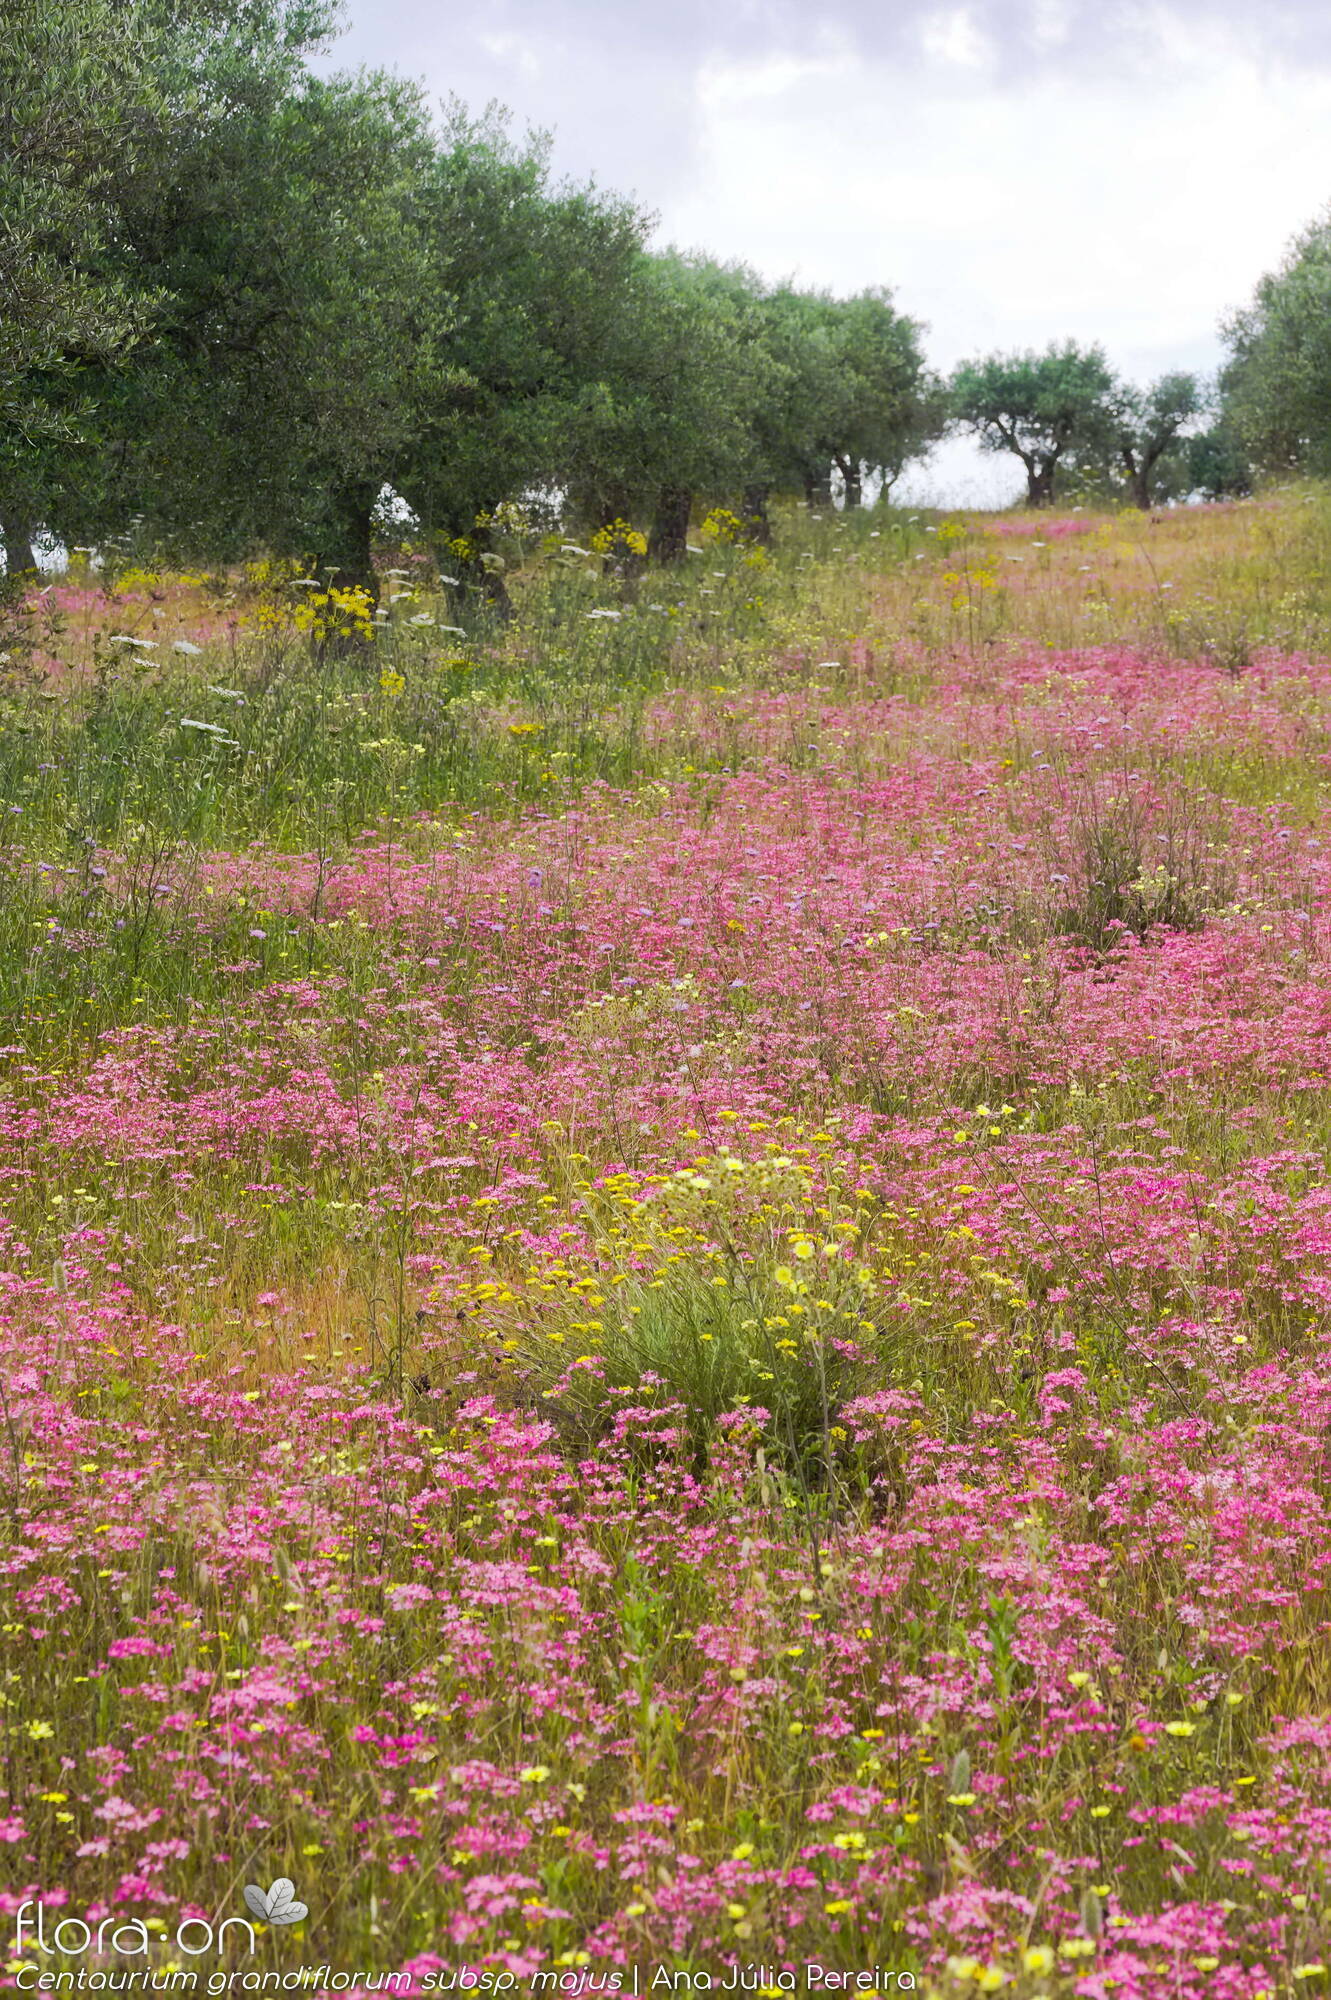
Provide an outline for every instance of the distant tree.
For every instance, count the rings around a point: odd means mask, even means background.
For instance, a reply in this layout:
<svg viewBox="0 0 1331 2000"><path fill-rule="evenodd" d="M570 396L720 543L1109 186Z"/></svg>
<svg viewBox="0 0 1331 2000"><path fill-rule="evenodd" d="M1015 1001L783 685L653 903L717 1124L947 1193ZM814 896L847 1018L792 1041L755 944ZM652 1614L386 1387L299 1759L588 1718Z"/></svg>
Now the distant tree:
<svg viewBox="0 0 1331 2000"><path fill-rule="evenodd" d="M1331 211L1297 238L1279 269L1261 278L1250 306L1233 315L1223 328L1231 358L1221 378L1225 421L1260 467L1272 471L1300 468L1319 473L1331 472Z"/></svg>
<svg viewBox="0 0 1331 2000"><path fill-rule="evenodd" d="M503 605L504 591L484 523L502 503L538 488L563 488L585 476L612 379L622 367L625 303L637 279L647 221L630 202L592 187L551 184L548 144L539 134L515 143L494 114L475 120L453 106L420 197L428 220L431 262L426 313L437 332L439 375L432 397L413 411L412 438L394 480L430 535L473 546L476 564L487 560L486 588Z"/></svg>
<svg viewBox="0 0 1331 2000"><path fill-rule="evenodd" d="M656 478L649 553L655 560L672 561L684 555L693 500L700 490L710 498L733 494L750 468L750 417L761 396L761 384L752 371L759 359L745 300L725 283L716 265L707 260L671 253L652 259L641 324L638 377L647 393L639 404L639 445L644 465Z"/></svg>
<svg viewBox="0 0 1331 2000"><path fill-rule="evenodd" d="M437 133L414 86L376 74L324 80L303 74L277 102L262 101L203 138L180 163L170 214L129 216L132 249L160 290L153 346L105 384L100 487L87 503L101 517L135 514L162 541L226 557L260 544L375 589L371 553L376 507L386 484L405 499L425 530L503 609L507 598L486 523L503 502L563 478L619 335L616 299L640 255L645 224L632 205L594 190L549 186L548 148L538 137L515 145L494 116L472 121L455 105Z"/></svg>
<svg viewBox="0 0 1331 2000"><path fill-rule="evenodd" d="M886 499L909 464L925 456L946 433L952 418L952 396L948 384L932 370L922 367L913 394L903 409L893 449L880 458L875 469L878 475L880 499Z"/></svg>
<svg viewBox="0 0 1331 2000"><path fill-rule="evenodd" d="M755 483L765 512L767 496L774 490L801 492L809 504L830 501L833 464L829 417L837 408L839 359L831 296L785 285L766 291L759 288L758 306L762 344L771 364L768 384L753 413L754 443L758 471Z"/></svg>
<svg viewBox="0 0 1331 2000"><path fill-rule="evenodd" d="M993 356L959 365L950 382L954 420L975 433L983 451L1009 451L1021 460L1027 475L1027 503L1035 508L1053 502L1057 469L1066 454L1103 448L1113 435L1114 378L1099 346L1084 349L1069 341L1045 351Z"/></svg>
<svg viewBox="0 0 1331 2000"><path fill-rule="evenodd" d="M1223 416L1205 431L1186 441L1186 489L1212 501L1246 496L1253 491L1253 470L1242 441L1229 421Z"/></svg>
<svg viewBox="0 0 1331 2000"><path fill-rule="evenodd" d="M782 433L795 374L789 348L775 337L768 288L758 274L744 265L694 258L691 265L717 312L716 330L722 334L727 348L726 379L738 422L726 435L726 464L712 468L711 496L737 509L745 538L767 544L773 539L768 506L777 479Z"/></svg>
<svg viewBox="0 0 1331 2000"><path fill-rule="evenodd" d="M436 134L416 88L381 75L324 80L298 70L282 90L254 90L196 131L175 157L169 202L152 186L124 205L117 226L118 253L152 295L151 338L115 364L88 368L96 414L73 452L55 447L44 456L42 517L87 540L107 521L133 516L159 545L227 559L259 545L374 588L371 546L376 505L386 484L403 495L428 532L471 550L461 561L502 605L504 590L483 522L506 500L565 479L600 422L606 380L624 376L626 355L643 346L643 308L626 314L625 299L641 282L643 220L630 204L592 189L551 188L544 143L511 144L495 118L471 121L456 107ZM682 342L657 410L658 427L686 405L699 377Z"/></svg>
<svg viewBox="0 0 1331 2000"><path fill-rule="evenodd" d="M826 431L833 461L842 477L845 504L849 509L861 504L864 479L878 475L890 485L899 475L907 459L927 448L942 431L943 404L935 381L926 372L921 349L919 323L897 312L886 289L876 288L835 303L832 324L839 394Z"/></svg>
<svg viewBox="0 0 1331 2000"><path fill-rule="evenodd" d="M834 469L840 476L846 506L859 506L866 480L875 477L890 487L910 458L921 454L945 429L946 405L942 386L923 364L918 323L897 311L886 289L872 289L846 300L786 286L777 288L762 301L766 343L773 363L773 381L755 422L768 485L802 491L810 505L829 502Z"/></svg>
<svg viewBox="0 0 1331 2000"><path fill-rule="evenodd" d="M650 521L650 549L655 560L672 561L684 554L694 497L736 494L754 467L752 416L762 396L765 360L744 288L710 260L670 252L640 255L613 305L613 341L602 378L590 394L567 470L567 484L576 512L591 525L635 513Z"/></svg>
<svg viewBox="0 0 1331 2000"><path fill-rule="evenodd" d="M1114 449L1127 481L1132 504L1146 512L1152 504L1152 481L1161 462L1178 446L1186 427L1203 410L1202 390L1195 375L1184 371L1166 374L1144 391L1128 385L1118 391L1113 404Z"/></svg>

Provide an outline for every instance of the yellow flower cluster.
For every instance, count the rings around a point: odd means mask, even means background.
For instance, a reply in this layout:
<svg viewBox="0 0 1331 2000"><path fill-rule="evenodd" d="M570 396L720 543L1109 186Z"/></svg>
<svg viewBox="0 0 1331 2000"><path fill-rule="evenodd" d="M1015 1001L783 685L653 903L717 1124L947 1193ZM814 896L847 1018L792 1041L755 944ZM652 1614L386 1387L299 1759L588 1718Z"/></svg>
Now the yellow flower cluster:
<svg viewBox="0 0 1331 2000"><path fill-rule="evenodd" d="M145 592L162 594L172 588L190 589L197 588L207 581L206 573L189 571L151 571L138 566L121 572L112 587L111 595L126 596Z"/></svg>
<svg viewBox="0 0 1331 2000"><path fill-rule="evenodd" d="M332 587L325 591L313 592L295 608L293 622L298 630L309 633L313 640L322 641L331 637L369 639L373 631L373 606L369 592L362 586L348 588Z"/></svg>
<svg viewBox="0 0 1331 2000"><path fill-rule="evenodd" d="M741 521L732 511L719 507L711 510L704 518L701 531L704 540L719 544L733 544L741 538L743 527Z"/></svg>
<svg viewBox="0 0 1331 2000"><path fill-rule="evenodd" d="M629 523L621 518L616 518L613 522L603 525L591 538L591 547L595 553L603 557L645 556L648 546L646 537Z"/></svg>
<svg viewBox="0 0 1331 2000"><path fill-rule="evenodd" d="M250 591L268 591L290 588L302 574L299 565L289 559L263 558L244 564L242 573L243 586Z"/></svg>

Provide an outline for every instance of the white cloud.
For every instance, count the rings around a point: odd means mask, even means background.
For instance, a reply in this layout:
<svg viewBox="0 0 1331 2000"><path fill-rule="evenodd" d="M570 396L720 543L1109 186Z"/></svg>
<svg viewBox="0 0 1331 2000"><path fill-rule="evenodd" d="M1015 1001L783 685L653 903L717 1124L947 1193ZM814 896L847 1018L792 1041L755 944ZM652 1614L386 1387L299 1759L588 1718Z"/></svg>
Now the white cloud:
<svg viewBox="0 0 1331 2000"><path fill-rule="evenodd" d="M480 48L498 63L513 66L524 79L535 80L541 75L541 64L529 39L513 32L479 32L476 39Z"/></svg>
<svg viewBox="0 0 1331 2000"><path fill-rule="evenodd" d="M725 118L738 106L758 101L785 99L795 110L794 96L817 81L836 81L850 76L856 65L852 51L833 45L822 55L801 57L785 53L740 65L715 55L704 60L698 70L695 89L700 106Z"/></svg>
<svg viewBox="0 0 1331 2000"><path fill-rule="evenodd" d="M1053 338L1101 339L1123 365L1191 365L1218 354L1217 324L1331 193L1324 136L1331 113L1331 76L1270 73L1230 50L1182 79L1172 66L1154 84L1048 76L1000 89L978 79L959 80L951 58L912 75L887 62L807 66L798 89L752 91L746 65L712 63L699 96L698 161L690 184L663 203L661 235L841 290L889 282L903 307L931 322L931 352L942 365L985 347L1040 345Z"/></svg>
<svg viewBox="0 0 1331 2000"><path fill-rule="evenodd" d="M991 47L968 8L963 6L945 9L925 17L920 26L920 46L926 58L965 70L977 70L987 67L991 59Z"/></svg>

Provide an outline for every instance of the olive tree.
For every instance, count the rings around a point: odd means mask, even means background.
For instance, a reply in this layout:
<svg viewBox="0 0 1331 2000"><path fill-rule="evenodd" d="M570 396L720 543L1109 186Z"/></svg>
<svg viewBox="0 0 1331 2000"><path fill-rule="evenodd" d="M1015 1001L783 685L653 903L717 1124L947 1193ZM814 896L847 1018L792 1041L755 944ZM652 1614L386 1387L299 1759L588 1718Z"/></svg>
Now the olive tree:
<svg viewBox="0 0 1331 2000"><path fill-rule="evenodd" d="M1331 472L1331 211L1298 237L1280 267L1260 280L1251 303L1228 321L1223 330L1231 355L1222 377L1223 409L1230 426L1259 465L1269 471L1301 468L1318 473Z"/></svg>
<svg viewBox="0 0 1331 2000"><path fill-rule="evenodd" d="M474 120L453 106L420 195L429 236L428 296L422 307L437 339L437 373L429 396L414 407L410 442L394 480L429 536L469 544L493 565L485 523L502 504L538 489L564 489L583 473L588 434L596 431L608 381L621 367L623 305L635 282L647 221L630 202L592 187L551 182L548 142L536 134L517 144L493 115ZM485 572L490 592L504 602L494 566Z"/></svg>
<svg viewBox="0 0 1331 2000"><path fill-rule="evenodd" d="M1151 506L1153 480L1163 461L1176 452L1189 426L1203 410L1204 398L1196 375L1181 371L1164 375L1146 389L1123 387L1115 399L1113 415L1116 456L1125 476L1132 504L1146 512Z"/></svg>
<svg viewBox="0 0 1331 2000"><path fill-rule="evenodd" d="M418 191L434 154L428 117L414 88L384 76L324 80L302 73L279 91L234 93L181 144L169 191L151 187L122 205L118 253L151 295L150 338L121 361L85 368L92 406L75 451L49 454L50 513L61 530L89 540L99 525L136 516L159 546L225 559L258 546L311 559L349 581L369 582L371 519L375 502L411 443L414 414L430 395L438 370L439 328L429 305L427 236Z"/></svg>
<svg viewBox="0 0 1331 2000"><path fill-rule="evenodd" d="M1081 348L1071 341L1050 346L1042 353L1029 352L991 356L959 365L951 379L953 419L976 436L983 451L1012 453L1021 461L1027 476L1027 504L1038 508L1052 503L1058 469L1065 456L1104 448L1115 440L1115 381L1100 347Z"/></svg>
<svg viewBox="0 0 1331 2000"><path fill-rule="evenodd" d="M0 512L12 567L30 561L32 528L47 518L53 495L97 482L71 474L71 453L85 441L115 370L134 363L156 336L166 298L160 274L139 254L133 218L163 211L173 198L183 162L205 135L225 125L239 104L279 99L328 25L329 9L311 0L41 0L41 5L0 7Z"/></svg>
<svg viewBox="0 0 1331 2000"><path fill-rule="evenodd" d="M749 480L755 465L751 419L763 395L767 363L745 289L723 266L670 251L638 256L613 305L612 345L602 377L589 392L568 465L567 484L576 513L594 526L619 516L641 516L649 525L652 557L671 562L684 554L694 496L714 498L736 494Z"/></svg>

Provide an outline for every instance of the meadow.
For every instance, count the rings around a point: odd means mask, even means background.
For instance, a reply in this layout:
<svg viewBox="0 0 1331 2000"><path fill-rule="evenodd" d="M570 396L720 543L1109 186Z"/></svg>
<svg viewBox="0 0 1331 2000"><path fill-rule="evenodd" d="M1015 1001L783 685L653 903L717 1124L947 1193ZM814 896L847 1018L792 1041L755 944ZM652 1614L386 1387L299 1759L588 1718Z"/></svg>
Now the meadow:
<svg viewBox="0 0 1331 2000"><path fill-rule="evenodd" d="M9 1985L115 1956L46 1950L17 1920L141 1923L156 1972L333 1967L356 1993L391 1971L422 1991L467 1967L521 1990L628 1990L651 1969L805 1991L811 1964L937 1995L1275 2000L1331 1983L1331 983L1331 498L1312 488L1160 514L781 513L770 551L715 514L669 572L507 523L511 622L410 547L382 552L380 602L272 564L216 575L74 565L11 612L0 699L0 1930ZM178 1933L244 1915L243 1887L286 1877L309 1915L194 1959Z"/></svg>

